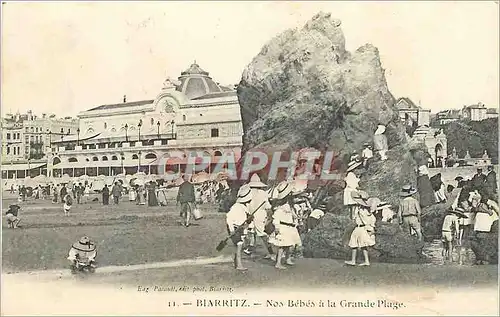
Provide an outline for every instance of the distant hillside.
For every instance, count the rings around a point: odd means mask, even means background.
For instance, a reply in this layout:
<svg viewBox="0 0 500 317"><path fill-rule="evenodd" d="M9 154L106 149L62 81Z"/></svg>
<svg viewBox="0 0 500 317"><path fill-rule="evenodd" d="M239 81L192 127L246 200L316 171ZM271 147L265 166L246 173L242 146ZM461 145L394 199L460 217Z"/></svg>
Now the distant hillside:
<svg viewBox="0 0 500 317"><path fill-rule="evenodd" d="M465 156L467 150L469 150L470 155L473 157L481 157L486 149L488 154L492 159L493 163L498 163L498 120L494 118L480 121L457 121L449 123L443 127L448 139L448 154L452 153L453 148L456 148L458 156L462 158Z"/></svg>

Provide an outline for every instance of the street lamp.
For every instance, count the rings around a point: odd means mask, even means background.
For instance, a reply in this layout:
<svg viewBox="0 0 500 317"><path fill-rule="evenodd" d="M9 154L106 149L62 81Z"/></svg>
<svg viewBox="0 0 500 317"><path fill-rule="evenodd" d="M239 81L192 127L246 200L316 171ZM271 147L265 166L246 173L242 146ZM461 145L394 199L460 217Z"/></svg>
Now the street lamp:
<svg viewBox="0 0 500 317"><path fill-rule="evenodd" d="M171 120L171 124L172 136L172 140L174 137L174 125L175 121L173 120Z"/></svg>
<svg viewBox="0 0 500 317"><path fill-rule="evenodd" d="M31 164L30 166L31 161L29 157L28 159L28 175L26 176L31 176Z"/></svg>
<svg viewBox="0 0 500 317"><path fill-rule="evenodd" d="M160 121L158 121L157 124L157 138L160 139Z"/></svg>
<svg viewBox="0 0 500 317"><path fill-rule="evenodd" d="M138 172L142 171L141 170L141 154L142 154L140 150L138 153L139 164L138 165Z"/></svg>
<svg viewBox="0 0 500 317"><path fill-rule="evenodd" d="M128 142L128 124L125 124L124 128L125 127L126 138L126 142Z"/></svg>
<svg viewBox="0 0 500 317"><path fill-rule="evenodd" d="M77 132L77 146L79 146L79 136L80 130L78 127Z"/></svg>
<svg viewBox="0 0 500 317"><path fill-rule="evenodd" d="M124 153L122 152L120 152L121 165L122 173L125 174L124 167L124 162L123 164L124 157Z"/></svg>
<svg viewBox="0 0 500 317"><path fill-rule="evenodd" d="M140 136L142 124L142 119L140 119L138 125L138 140L140 143L141 139L140 141L141 134Z"/></svg>

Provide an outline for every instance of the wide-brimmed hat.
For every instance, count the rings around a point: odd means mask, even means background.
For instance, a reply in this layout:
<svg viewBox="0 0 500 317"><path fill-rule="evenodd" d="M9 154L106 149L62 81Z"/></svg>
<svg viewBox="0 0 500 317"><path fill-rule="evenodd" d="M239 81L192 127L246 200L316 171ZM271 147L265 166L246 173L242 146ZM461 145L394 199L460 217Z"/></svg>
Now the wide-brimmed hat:
<svg viewBox="0 0 500 317"><path fill-rule="evenodd" d="M20 206L16 204L13 204L9 206L9 210L12 211L17 211L21 209L21 207Z"/></svg>
<svg viewBox="0 0 500 317"><path fill-rule="evenodd" d="M418 172L422 175L428 175L429 173L427 166L423 165L422 165L418 167Z"/></svg>
<svg viewBox="0 0 500 317"><path fill-rule="evenodd" d="M369 196L365 191L355 191L351 193L351 198L359 205L366 207L370 207L370 205L368 201L370 197Z"/></svg>
<svg viewBox="0 0 500 317"><path fill-rule="evenodd" d="M78 242L73 244L72 247L76 249L81 251L90 252L94 251L96 247L94 242L91 241L89 237L85 236L81 237Z"/></svg>
<svg viewBox="0 0 500 317"><path fill-rule="evenodd" d="M246 185L242 185L244 186L241 186L238 192L236 202L241 203L245 203L250 202L252 198L250 186Z"/></svg>
<svg viewBox="0 0 500 317"><path fill-rule="evenodd" d="M400 194L400 196L405 197L411 196L418 192L418 190L412 186L410 185L406 185L402 187Z"/></svg>
<svg viewBox="0 0 500 317"><path fill-rule="evenodd" d="M386 130L386 126L381 124L380 123L377 127L377 129L374 134L377 135L383 134Z"/></svg>
<svg viewBox="0 0 500 317"><path fill-rule="evenodd" d="M308 184L307 180L295 179L292 183L293 187L292 188L292 194L296 196L298 196L304 194L307 188Z"/></svg>
<svg viewBox="0 0 500 317"><path fill-rule="evenodd" d="M372 197L368 199L367 202L370 207L372 212L376 211L377 210L377 206L380 204L381 200L379 198L375 197Z"/></svg>
<svg viewBox="0 0 500 317"><path fill-rule="evenodd" d="M348 163L348 166L346 172L349 172L355 169L361 165L363 163L356 161L352 161Z"/></svg>
<svg viewBox="0 0 500 317"><path fill-rule="evenodd" d="M463 178L465 177L463 177L459 175L460 176L455 177L455 179L454 180L458 182L465 179Z"/></svg>
<svg viewBox="0 0 500 317"><path fill-rule="evenodd" d="M258 174L253 174L250 179L250 181L248 184L250 187L255 188L263 188L268 186L262 182Z"/></svg>
<svg viewBox="0 0 500 317"><path fill-rule="evenodd" d="M293 189L293 185L289 182L285 181L283 181L276 186L272 195L274 199L283 199L285 198L292 193Z"/></svg>
<svg viewBox="0 0 500 317"><path fill-rule="evenodd" d="M382 210L386 208L390 208L393 206L387 202L382 202L377 205L377 209L375 210Z"/></svg>
<svg viewBox="0 0 500 317"><path fill-rule="evenodd" d="M465 213L465 209L464 209L461 207L456 207L458 208L448 210L449 213L453 213L462 218L468 218L467 214L466 216Z"/></svg>

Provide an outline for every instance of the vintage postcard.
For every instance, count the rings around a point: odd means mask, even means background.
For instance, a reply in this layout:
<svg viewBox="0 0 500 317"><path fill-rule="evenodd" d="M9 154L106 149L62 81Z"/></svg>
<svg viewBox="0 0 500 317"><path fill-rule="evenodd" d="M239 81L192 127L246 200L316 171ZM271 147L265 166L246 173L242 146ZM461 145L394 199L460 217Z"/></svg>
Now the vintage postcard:
<svg viewBox="0 0 500 317"><path fill-rule="evenodd" d="M1 114L2 152L1 167L2 315L201 315L395 315L498 315L498 191L499 5L497 1L425 2L213 1L96 2L24 2L2 1L1 48Z"/></svg>

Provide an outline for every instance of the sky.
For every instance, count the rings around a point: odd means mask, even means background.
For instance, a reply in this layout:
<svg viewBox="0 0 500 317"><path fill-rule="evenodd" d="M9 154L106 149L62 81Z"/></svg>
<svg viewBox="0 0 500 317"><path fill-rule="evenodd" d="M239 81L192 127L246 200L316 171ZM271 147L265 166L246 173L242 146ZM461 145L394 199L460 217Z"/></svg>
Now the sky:
<svg viewBox="0 0 500 317"><path fill-rule="evenodd" d="M499 93L499 35L498 2L430 2L224 2L48 2L44 3L10 2L2 6L2 46L1 113L32 110L36 113L54 113L61 117L72 116L97 105L121 102L125 94L128 101L154 99L159 92L166 77L177 78L194 60L218 82L229 85L238 83L244 69L260 51L263 45L284 30L302 26L319 11L331 12L333 18L340 18L349 52L368 42L378 47L390 90L395 97L409 97L416 103L435 112L442 110L480 102L490 107L498 107Z"/></svg>

